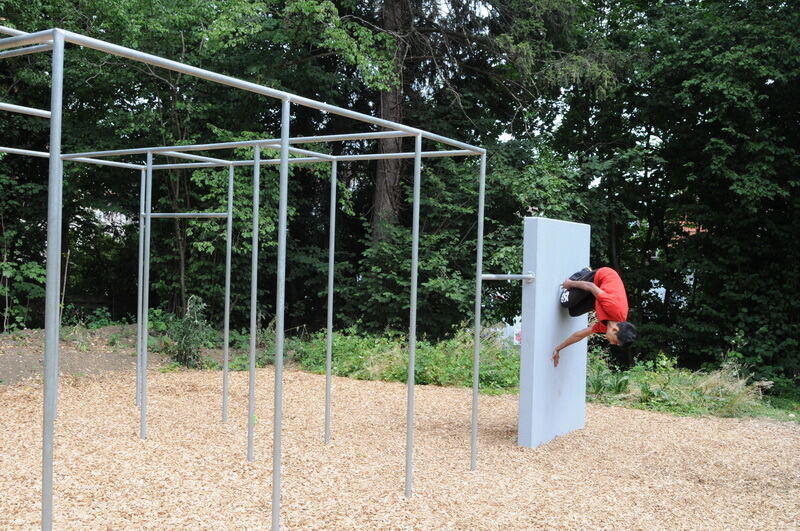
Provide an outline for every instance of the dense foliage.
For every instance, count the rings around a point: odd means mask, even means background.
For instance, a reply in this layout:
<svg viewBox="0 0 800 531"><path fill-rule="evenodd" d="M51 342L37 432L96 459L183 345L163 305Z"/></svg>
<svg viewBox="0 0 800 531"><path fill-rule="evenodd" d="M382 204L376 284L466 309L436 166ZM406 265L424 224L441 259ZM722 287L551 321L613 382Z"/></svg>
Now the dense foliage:
<svg viewBox="0 0 800 531"><path fill-rule="evenodd" d="M800 322L792 294L800 290L800 253L793 240L800 231L798 176L800 137L800 12L787 2L715 0L586 2L577 0L404 2L397 1L251 0L165 2L157 0L0 0L1 23L29 31L57 26L371 114L398 119L488 148L486 271L519 271L522 216L541 215L592 223L592 262L617 267L628 285L633 321L641 324L642 340L620 363L667 354L692 368L718 363L732 351L761 376L792 379L800 373ZM69 152L178 143L209 142L272 136L278 131L278 102L90 51L70 49L66 61L64 150ZM340 164L335 297L337 327L376 332L407 327L410 254L410 165ZM139 176L135 172L67 163L65 167L63 270L67 271L65 303L90 311L104 306L117 318L134 313L137 269ZM451 337L472 312L475 250L476 160L430 159L424 163L420 273L420 332L432 338ZM0 157L0 286L4 330L42 325L47 160L8 155ZM151 301L166 311L183 314L192 294L207 302L210 319L221 322L224 264L224 226L218 221L164 221L154 226ZM325 323L328 167L297 165L291 175L287 309L288 326L318 329ZM156 174L154 211L219 210L225 205L227 171L199 170ZM252 209L249 169L236 169L232 320L236 329L247 325ZM1 60L0 75L2 102L49 108L48 54ZM266 166L261 178L259 312L268 322L274 313L277 170ZM2 145L42 150L48 145L46 120L1 113ZM291 133L298 135L364 130L358 123L294 106ZM487 321L511 317L520 310L518 288L492 284L485 291ZM314 147L335 152L373 152L387 147L369 141Z"/></svg>
<svg viewBox="0 0 800 531"><path fill-rule="evenodd" d="M788 294L797 291L798 249L791 240L800 230L800 200L798 170L800 142L800 107L796 96L800 74L798 26L800 13L786 2L698 2L620 3L611 8L603 29L611 46L631 53L619 70L623 82L601 99L576 90L567 96L565 120L556 133L562 154L576 157L585 180L600 178L591 192L604 207L590 209L589 216L598 236L592 254L624 272L637 318L643 323L641 351L654 353L662 348L690 366L719 360L721 354L730 348L765 375L797 374L800 369L800 319Z"/></svg>

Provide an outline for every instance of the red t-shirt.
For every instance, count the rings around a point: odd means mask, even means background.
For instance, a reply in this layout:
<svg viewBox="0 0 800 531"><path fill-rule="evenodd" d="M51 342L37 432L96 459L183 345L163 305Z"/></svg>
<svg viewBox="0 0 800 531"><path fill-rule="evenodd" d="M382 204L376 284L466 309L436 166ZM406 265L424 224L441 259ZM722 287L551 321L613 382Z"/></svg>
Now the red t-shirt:
<svg viewBox="0 0 800 531"><path fill-rule="evenodd" d="M593 282L604 292L596 296L595 310L598 322L593 325L592 331L598 333L605 333L607 329L605 321L610 320L620 322L626 321L629 308L625 288L620 277L616 271L608 267L602 267L596 271Z"/></svg>

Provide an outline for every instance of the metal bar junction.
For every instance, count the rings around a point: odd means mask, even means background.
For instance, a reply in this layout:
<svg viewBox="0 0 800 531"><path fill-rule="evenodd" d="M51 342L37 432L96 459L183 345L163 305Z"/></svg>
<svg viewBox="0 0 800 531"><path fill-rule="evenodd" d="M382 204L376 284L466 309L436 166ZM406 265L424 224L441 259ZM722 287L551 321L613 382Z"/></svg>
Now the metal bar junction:
<svg viewBox="0 0 800 531"><path fill-rule="evenodd" d="M227 76L57 28L31 33L0 26L0 34L12 35L0 40L1 59L42 52L52 52L50 111L0 102L0 110L25 114L50 120L49 152L0 146L0 152L49 159L46 296L45 309L45 355L42 484L42 529L51 530L53 518L53 479L54 423L57 402L60 270L62 209L63 162L70 161L136 170L140 173L139 244L136 389L135 400L140 412L140 438L147 439L147 357L151 223L156 218L226 218L226 253L222 422L228 421L228 356L231 246L233 217L234 167L249 166L253 167L253 247L251 259L251 301L247 460L254 460L255 396L255 350L260 166L279 165L278 279L276 289L276 332L273 457L272 528L280 529L282 410L286 246L289 164L331 162L331 203L330 210L325 408L325 443L331 440L331 378L337 163L386 159L414 159L409 336L409 366L407 410L405 495L413 495L414 409L414 379L416 339L419 226L422 158L440 157L479 156L477 239L470 468L477 468L478 372L480 355L481 293L482 268L486 164L486 151L482 148L419 129ZM62 137L64 57L66 44L73 44L281 100L281 125L280 138L177 146L163 146L78 153L62 153ZM154 170L206 168L223 167L229 168L227 212L164 213L152 212L152 182ZM359 133L290 137L290 112L292 103L349 118L387 130ZM414 136L414 152L335 155L294 147L298 144L327 143ZM252 149L252 158L228 160L190 153L237 148ZM452 149L423 151L423 139L443 144ZM154 164L155 155L183 159L190 162ZM109 160L105 158L138 156L145 156L141 163ZM261 149L280 151L278 158L261 158Z"/></svg>

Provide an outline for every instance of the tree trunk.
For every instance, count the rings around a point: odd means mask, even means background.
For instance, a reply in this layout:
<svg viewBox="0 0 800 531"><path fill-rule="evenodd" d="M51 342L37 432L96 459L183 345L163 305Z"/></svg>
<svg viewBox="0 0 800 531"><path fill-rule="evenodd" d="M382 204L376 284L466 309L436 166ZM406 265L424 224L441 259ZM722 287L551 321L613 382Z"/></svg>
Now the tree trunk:
<svg viewBox="0 0 800 531"><path fill-rule="evenodd" d="M180 297L179 301L180 315L184 315L186 310L186 250L185 229L180 219L175 219L174 225L176 241L178 246L179 264Z"/></svg>
<svg viewBox="0 0 800 531"><path fill-rule="evenodd" d="M10 323L10 275L0 275L0 287L3 290L4 298L3 323L2 332L8 332ZM8 242L6 236L4 217L0 214L0 240L3 244L2 262L8 263Z"/></svg>
<svg viewBox="0 0 800 531"><path fill-rule="evenodd" d="M403 67L407 46L402 38L410 21L409 4L404 0L384 0L382 8L384 30L395 36L397 43L395 54L395 67L400 82L388 90L380 92L380 117L384 119L399 122L403 121L402 107L403 103ZM400 180L404 165L402 159L377 161L376 175L371 218L372 239L374 244L387 238L386 226L399 222L400 206ZM397 138L379 139L378 153L393 153L402 151L402 138Z"/></svg>
<svg viewBox="0 0 800 531"><path fill-rule="evenodd" d="M618 223L612 219L610 223L609 240L609 250L611 265L612 268L621 273L618 249Z"/></svg>
<svg viewBox="0 0 800 531"><path fill-rule="evenodd" d="M174 218L173 226L176 248L178 255L178 271L180 288L176 311L180 315L184 315L186 308L186 235L185 226L180 218ZM178 170L174 179L171 179L171 200L173 212L180 212L185 209L181 207L181 197L185 188L183 184L184 176L182 171Z"/></svg>

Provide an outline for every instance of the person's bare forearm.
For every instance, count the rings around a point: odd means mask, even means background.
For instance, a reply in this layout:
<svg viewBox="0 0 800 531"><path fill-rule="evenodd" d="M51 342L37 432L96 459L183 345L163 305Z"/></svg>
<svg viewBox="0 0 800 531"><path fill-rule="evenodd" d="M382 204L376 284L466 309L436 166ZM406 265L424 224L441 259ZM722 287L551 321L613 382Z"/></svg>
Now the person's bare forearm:
<svg viewBox="0 0 800 531"><path fill-rule="evenodd" d="M567 347L580 341L592 333L590 326L589 328L580 330L573 333L560 344L556 348L557 351L560 351Z"/></svg>
<svg viewBox="0 0 800 531"><path fill-rule="evenodd" d="M559 362L561 350L575 343L576 343L592 334L592 327L590 327L577 331L572 334L554 349L552 357L555 367L557 367Z"/></svg>
<svg viewBox="0 0 800 531"><path fill-rule="evenodd" d="M562 283L563 287L567 289L571 289L575 288L580 289L591 292L595 296L603 292L597 285L592 282L584 281L567 280Z"/></svg>

